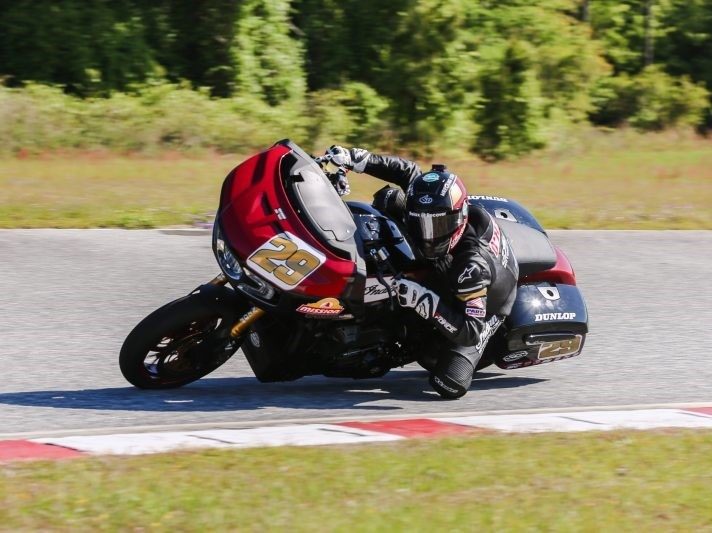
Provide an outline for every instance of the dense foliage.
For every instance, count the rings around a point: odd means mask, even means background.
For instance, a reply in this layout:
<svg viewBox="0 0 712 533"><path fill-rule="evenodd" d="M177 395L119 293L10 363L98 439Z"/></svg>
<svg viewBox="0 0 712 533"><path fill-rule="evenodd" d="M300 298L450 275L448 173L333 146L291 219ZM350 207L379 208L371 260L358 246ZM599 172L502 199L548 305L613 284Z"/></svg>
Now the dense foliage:
<svg viewBox="0 0 712 533"><path fill-rule="evenodd" d="M65 98L36 84L59 85L68 96L59 117L46 110L49 120L67 121L92 135L74 143L82 146L108 142L98 123L99 117L125 117L116 136L131 150L155 145L141 135L146 117L175 124L151 130L159 145L197 142L225 150L257 144L277 125L282 133L308 143L340 141L390 147L396 144L425 150L446 145L467 148L491 159L513 156L547 145L553 132L580 122L609 127L629 125L646 131L678 126L711 127L709 99L712 88L712 0L408 0L155 0L0 0L0 75L6 87L0 94L0 112L4 117L4 136L14 135L13 127L36 120L38 109L31 105L43 91L54 98ZM179 120L182 112L191 123Z"/></svg>

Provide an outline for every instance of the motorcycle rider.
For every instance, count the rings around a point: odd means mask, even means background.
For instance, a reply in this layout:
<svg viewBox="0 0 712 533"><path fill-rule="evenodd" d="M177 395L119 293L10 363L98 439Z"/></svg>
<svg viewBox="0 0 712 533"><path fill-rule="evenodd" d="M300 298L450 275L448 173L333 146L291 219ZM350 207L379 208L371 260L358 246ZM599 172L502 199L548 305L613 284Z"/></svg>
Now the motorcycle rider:
<svg viewBox="0 0 712 533"><path fill-rule="evenodd" d="M435 352L426 349L419 359L420 364L431 371L430 384L443 398L454 399L463 396L469 389L475 369L489 340L511 310L516 294L518 274L518 265L506 237L493 217L483 209L468 205L466 189L462 181L442 165L434 165L431 171L424 174L415 162L398 157L373 154L364 149L331 146L322 159L357 173L365 173L399 186L403 191L386 186L375 195L374 204L405 223L409 236L429 266L427 276L421 283L407 279L394 281L399 305L413 310L440 334Z"/></svg>

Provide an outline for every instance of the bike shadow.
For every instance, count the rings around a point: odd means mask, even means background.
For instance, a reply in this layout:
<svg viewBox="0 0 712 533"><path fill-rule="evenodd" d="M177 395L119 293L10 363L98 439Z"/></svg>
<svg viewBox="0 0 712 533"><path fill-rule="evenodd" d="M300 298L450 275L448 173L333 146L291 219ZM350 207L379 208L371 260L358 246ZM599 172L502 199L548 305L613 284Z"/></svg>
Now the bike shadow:
<svg viewBox="0 0 712 533"><path fill-rule="evenodd" d="M374 411L390 411L406 409L407 405L377 405L378 400L428 403L441 400L427 382L428 372L421 370L405 370L390 373L382 378L361 380L308 377L293 382L273 383L260 383L254 377L206 378L179 389L167 390L141 390L130 387L0 393L0 404L65 409L122 411L181 412L255 411L267 408L282 408L316 410L363 409ZM523 377L501 377L502 373L487 373L477 372L471 388L471 394L484 390L516 388L541 382L546 379Z"/></svg>

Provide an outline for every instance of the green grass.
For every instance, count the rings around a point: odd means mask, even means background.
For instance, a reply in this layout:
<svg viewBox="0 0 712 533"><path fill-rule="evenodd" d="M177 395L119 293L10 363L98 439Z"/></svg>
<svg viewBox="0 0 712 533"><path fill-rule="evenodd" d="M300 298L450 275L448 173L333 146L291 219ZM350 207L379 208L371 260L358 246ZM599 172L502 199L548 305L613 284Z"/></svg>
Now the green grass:
<svg viewBox="0 0 712 533"><path fill-rule="evenodd" d="M133 457L91 458L54 463L8 464L0 466L0 530L167 530L414 531L613 531L630 530L683 531L712 531L712 431L660 431L569 434L512 435L479 435L437 440L429 439L379 445L214 451Z"/></svg>
<svg viewBox="0 0 712 533"><path fill-rule="evenodd" d="M470 157L437 157L433 161L444 161L466 181L471 193L507 196L522 202L549 228L634 229L712 229L712 142L702 139L673 140L651 136L639 138L631 144L596 145L578 153L530 157L514 162L487 164ZM0 228L41 227L113 227L136 228L189 224L215 210L223 177L243 156L205 156L193 158L171 154L151 158L86 154L60 155L21 159L17 158L0 160ZM352 173L351 178L354 199L366 199L383 184L377 180Z"/></svg>

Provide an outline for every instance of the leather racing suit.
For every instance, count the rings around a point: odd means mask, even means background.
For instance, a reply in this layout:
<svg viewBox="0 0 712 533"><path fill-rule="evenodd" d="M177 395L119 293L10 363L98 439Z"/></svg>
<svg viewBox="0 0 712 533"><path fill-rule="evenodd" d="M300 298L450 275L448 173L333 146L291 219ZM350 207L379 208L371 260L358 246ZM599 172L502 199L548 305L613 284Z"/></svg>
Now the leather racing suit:
<svg viewBox="0 0 712 533"><path fill-rule="evenodd" d="M465 394L470 385L472 374L482 356L485 346L512 308L515 299L519 269L508 240L493 217L483 209L470 205L467 227L460 240L446 257L429 263L429 272L421 284L438 296L437 306L428 321L439 334L430 342L425 342L419 361L425 368L432 371L431 384L443 397L456 398ZM370 154L358 170L397 185L406 192L411 181L423 173L416 163L399 157Z"/></svg>

